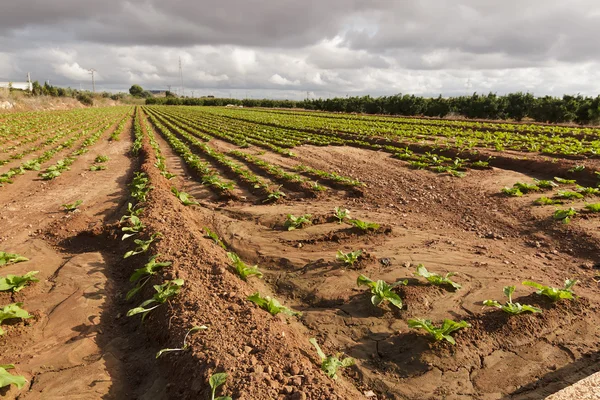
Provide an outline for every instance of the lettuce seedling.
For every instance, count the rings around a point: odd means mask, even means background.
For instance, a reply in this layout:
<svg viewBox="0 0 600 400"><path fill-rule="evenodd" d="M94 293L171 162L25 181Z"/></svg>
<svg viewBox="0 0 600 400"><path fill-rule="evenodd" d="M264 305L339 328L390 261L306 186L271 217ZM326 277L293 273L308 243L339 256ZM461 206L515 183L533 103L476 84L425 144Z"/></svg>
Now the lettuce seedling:
<svg viewBox="0 0 600 400"><path fill-rule="evenodd" d="M294 311L284 306L282 306L280 302L268 296L261 297L258 291L248 297L247 300L251 301L261 308L267 311L274 316L280 313L283 313L292 316L298 316L302 315L302 313Z"/></svg>
<svg viewBox="0 0 600 400"><path fill-rule="evenodd" d="M530 184L519 182L518 182L513 185L513 188L517 188L518 189L523 193L527 193L531 191L539 191L540 187L534 184Z"/></svg>
<svg viewBox="0 0 600 400"><path fill-rule="evenodd" d="M27 319L32 317L27 311L21 308L24 303L14 303L7 305L0 309L0 325L5 320L10 319L14 319L18 318L23 319ZM0 327L0 337L6 332Z"/></svg>
<svg viewBox="0 0 600 400"><path fill-rule="evenodd" d="M262 278L263 274L258 269L258 265L251 266L251 267L247 265L242 261L238 255L232 252L228 252L227 254L229 258L232 262L233 266L240 277L246 282L248 276L254 275L259 278Z"/></svg>
<svg viewBox="0 0 600 400"><path fill-rule="evenodd" d="M214 400L232 400L232 398L228 396L224 396L216 397L215 399L215 396L217 388L225 383L228 377L228 373L217 373L210 376L209 383L212 391L211 394L211 399Z"/></svg>
<svg viewBox="0 0 600 400"><path fill-rule="evenodd" d="M143 267L135 270L133 274L130 277L130 282L137 282L136 286L127 292L126 296L126 300L130 300L134 296L140 291L153 275L155 275L163 268L171 265L171 262L156 262L156 258L160 257L160 253L149 258L149 262Z"/></svg>
<svg viewBox="0 0 600 400"><path fill-rule="evenodd" d="M144 228L145 227L139 217L134 215L130 215L129 217L128 215L129 223L132 225L128 227L122 227L122 232L128 232L130 233L125 233L122 238L122 240L124 240L135 235L136 234L140 233Z"/></svg>
<svg viewBox="0 0 600 400"><path fill-rule="evenodd" d="M557 183L564 184L575 184L576 182L576 180L571 180L558 177L554 177L554 179Z"/></svg>
<svg viewBox="0 0 600 400"><path fill-rule="evenodd" d="M0 266L7 265L5 264L24 262L29 260L28 258L21 256L17 254L0 251Z"/></svg>
<svg viewBox="0 0 600 400"><path fill-rule="evenodd" d="M555 196L556 198L565 199L580 199L584 197L583 194L577 192L565 190L559 190Z"/></svg>
<svg viewBox="0 0 600 400"><path fill-rule="evenodd" d="M600 195L600 188L589 187L585 187L578 185L577 184L576 189L577 192L582 194L583 195Z"/></svg>
<svg viewBox="0 0 600 400"><path fill-rule="evenodd" d="M19 389L23 388L27 381L24 376L10 374L7 370L15 368L14 364L0 364L0 388L9 386L13 384Z"/></svg>
<svg viewBox="0 0 600 400"><path fill-rule="evenodd" d="M184 279L173 279L175 280L168 281L160 285L154 285L153 287L156 292L151 299L146 300L137 307L129 310L126 315L130 317L138 314L142 314L142 323L148 314L148 313L166 302L169 298L173 297L179 293L184 283ZM148 309L147 307L153 304L157 304Z"/></svg>
<svg viewBox="0 0 600 400"><path fill-rule="evenodd" d="M83 200L78 200L73 203L67 204L62 204L63 209L68 212L72 212L76 210L83 202Z"/></svg>
<svg viewBox="0 0 600 400"><path fill-rule="evenodd" d="M10 290L14 293L21 291L28 283L35 282L39 282L39 280L33 276L40 272L38 271L31 271L22 276L14 275L10 275L10 274L5 277L0 277L0 291L6 291Z"/></svg>
<svg viewBox="0 0 600 400"><path fill-rule="evenodd" d="M530 286L538 289L537 294L547 296L554 302L560 299L573 299L573 292L571 288L575 285L578 281L574 279L566 279L564 284L564 288L556 288L548 286L543 285L532 281L526 281L522 282L523 285Z"/></svg>
<svg viewBox="0 0 600 400"><path fill-rule="evenodd" d="M156 239L162 236L162 234L157 232L157 233L152 234L152 235L148 240L134 239L134 243L138 246L133 250L129 251L125 253L124 257L125 259L132 256L146 252L149 248L150 244L154 242L155 240Z"/></svg>
<svg viewBox="0 0 600 400"><path fill-rule="evenodd" d="M362 221L358 219L352 219L348 221L351 225L357 228L363 232L374 231L380 228L380 224L370 222Z"/></svg>
<svg viewBox="0 0 600 400"><path fill-rule="evenodd" d="M486 300L483 302L484 306L498 308L507 313L513 315L517 315L525 312L540 313L543 311L541 309L530 305L522 305L518 303L512 303L512 295L515 290L515 286L507 286L502 289L504 294L509 300L503 305L495 300Z"/></svg>
<svg viewBox="0 0 600 400"><path fill-rule="evenodd" d="M334 211L334 215L337 220L338 218L338 223L340 224L345 220L343 219L349 218L350 214L349 210L347 209L343 209L340 207L335 207Z"/></svg>
<svg viewBox="0 0 600 400"><path fill-rule="evenodd" d="M340 360L342 353L338 353L334 356L326 356L318 344L315 338L310 338L309 342L314 346L321 361L321 368L324 373L328 376L333 379L337 379L337 370L340 368L345 368L354 365L354 359L348 357Z"/></svg>
<svg viewBox="0 0 600 400"><path fill-rule="evenodd" d="M600 203L594 203L592 204L586 204L585 207L588 211L596 213L600 212Z"/></svg>
<svg viewBox="0 0 600 400"><path fill-rule="evenodd" d="M571 218L575 216L577 214L576 210L572 207L568 208L570 209L562 209L564 210L559 209L554 212L553 216L554 220L562 221L563 224L567 224L570 222Z"/></svg>
<svg viewBox="0 0 600 400"><path fill-rule="evenodd" d="M213 231L206 227L204 227L205 235L204 237L212 239L217 245L224 249L226 249L225 245L219 237L217 233Z"/></svg>
<svg viewBox="0 0 600 400"><path fill-rule="evenodd" d="M199 203L190 195L188 193L179 191L176 187L171 187L171 191L179 200L182 204L186 206L193 205L199 205Z"/></svg>
<svg viewBox="0 0 600 400"><path fill-rule="evenodd" d="M104 165L93 165L88 169L91 171L98 171L105 170L108 168Z"/></svg>
<svg viewBox="0 0 600 400"><path fill-rule="evenodd" d="M423 319L408 319L408 327L416 329L423 329L429 333L436 342L444 339L454 345L456 344L455 339L450 334L461 329L471 327L471 324L463 320L456 322L452 320L445 319L441 327L435 327L431 320Z"/></svg>
<svg viewBox="0 0 600 400"><path fill-rule="evenodd" d="M534 204L539 205L552 205L563 204L563 201L555 199L548 198L548 197L543 196L534 201Z"/></svg>
<svg viewBox="0 0 600 400"><path fill-rule="evenodd" d="M584 169L585 171L585 166L581 165L577 165L567 171L571 173L582 172Z"/></svg>
<svg viewBox="0 0 600 400"><path fill-rule="evenodd" d="M400 285L407 285L408 280L398 281L392 284L388 284L382 280L374 281L361 274L357 279L357 285L359 286L365 285L369 287L373 295L371 298L372 305L378 306L386 300L401 310L403 306L402 300L399 295L391 290Z"/></svg>
<svg viewBox="0 0 600 400"><path fill-rule="evenodd" d="M543 189L552 189L559 186L558 185L558 184L551 180L539 180L534 178L535 185Z"/></svg>
<svg viewBox="0 0 600 400"><path fill-rule="evenodd" d="M272 202L274 202L278 201L278 200L286 197L285 193L279 190L278 190L270 193L264 201L263 199L263 203Z"/></svg>
<svg viewBox="0 0 600 400"><path fill-rule="evenodd" d="M208 327L204 325L201 326L194 326L190 329L189 329L184 337L183 344L184 345L180 348L168 348L162 349L158 352L157 353L155 359L159 358L162 354L169 352L184 351L190 346L187 343L187 339L189 335L198 331L208 329Z"/></svg>
<svg viewBox="0 0 600 400"><path fill-rule="evenodd" d="M98 155L95 159L94 163L103 163L108 161L109 159L109 157L104 155Z"/></svg>
<svg viewBox="0 0 600 400"><path fill-rule="evenodd" d="M519 188L515 187L511 188L507 187L505 187L500 191L503 193L509 196L515 197L519 197L523 196L523 193Z"/></svg>
<svg viewBox="0 0 600 400"><path fill-rule="evenodd" d="M358 261L362 254L362 250L357 250L352 252L346 253L345 253L340 250L338 250L336 256L337 260L342 262L346 265L352 267Z"/></svg>
<svg viewBox="0 0 600 400"><path fill-rule="evenodd" d="M456 273L450 272L443 276L436 273L430 272L425 268L423 264L418 264L416 272L413 274L417 276L423 277L432 284L438 286L451 286L455 290L461 289L461 285L452 281L449 277L456 275Z"/></svg>
<svg viewBox="0 0 600 400"><path fill-rule="evenodd" d="M291 214L287 214L284 226L289 231L302 228L308 225L312 224L310 218L312 217L311 214L307 214L297 217Z"/></svg>

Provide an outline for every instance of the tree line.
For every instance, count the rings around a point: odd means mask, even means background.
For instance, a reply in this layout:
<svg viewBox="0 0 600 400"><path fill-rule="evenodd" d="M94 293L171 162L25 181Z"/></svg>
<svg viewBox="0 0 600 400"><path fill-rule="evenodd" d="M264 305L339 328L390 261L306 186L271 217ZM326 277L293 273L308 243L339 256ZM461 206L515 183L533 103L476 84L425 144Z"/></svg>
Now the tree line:
<svg viewBox="0 0 600 400"><path fill-rule="evenodd" d="M592 97L577 95L565 95L561 98L550 96L536 97L532 94L519 92L502 95L491 93L486 95L475 93L469 96L427 98L413 95L403 94L377 97L363 96L322 99L309 99L300 101L261 99L199 98L179 98L171 97L146 99L146 104L205 106L223 106L229 104L247 107L294 108L335 112L435 117L460 116L473 119L508 120L519 121L526 119L544 123L575 123L583 125L600 124L600 96Z"/></svg>

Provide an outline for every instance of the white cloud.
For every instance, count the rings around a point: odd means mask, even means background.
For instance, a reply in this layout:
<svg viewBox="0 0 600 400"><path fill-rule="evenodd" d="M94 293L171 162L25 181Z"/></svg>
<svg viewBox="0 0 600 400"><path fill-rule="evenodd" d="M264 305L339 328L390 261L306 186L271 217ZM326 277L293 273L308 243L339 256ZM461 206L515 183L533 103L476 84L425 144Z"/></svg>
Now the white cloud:
<svg viewBox="0 0 600 400"><path fill-rule="evenodd" d="M300 81L299 80L291 81L283 77L278 74L274 74L269 78L269 82L270 82L277 85L283 85L287 86L294 85L300 85Z"/></svg>

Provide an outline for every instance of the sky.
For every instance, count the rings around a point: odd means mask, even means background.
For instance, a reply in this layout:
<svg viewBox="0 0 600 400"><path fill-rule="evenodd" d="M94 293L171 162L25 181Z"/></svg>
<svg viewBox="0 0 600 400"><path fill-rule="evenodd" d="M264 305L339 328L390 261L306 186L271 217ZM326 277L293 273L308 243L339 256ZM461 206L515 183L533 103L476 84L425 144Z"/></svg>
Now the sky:
<svg viewBox="0 0 600 400"><path fill-rule="evenodd" d="M221 0L217 1L195 0L21 0L3 2L0 6L0 81L24 81L29 71L32 79L57 85L92 90L90 68L95 69L96 90L125 91L135 83L147 89L166 90L196 96L207 95L256 98L306 98L363 95L377 96L404 93L428 96L447 96L494 92L499 94L520 91L543 95L582 94L596 96L600 91L600 1L596 0L301 0ZM182 67L183 92L179 72L179 59Z"/></svg>

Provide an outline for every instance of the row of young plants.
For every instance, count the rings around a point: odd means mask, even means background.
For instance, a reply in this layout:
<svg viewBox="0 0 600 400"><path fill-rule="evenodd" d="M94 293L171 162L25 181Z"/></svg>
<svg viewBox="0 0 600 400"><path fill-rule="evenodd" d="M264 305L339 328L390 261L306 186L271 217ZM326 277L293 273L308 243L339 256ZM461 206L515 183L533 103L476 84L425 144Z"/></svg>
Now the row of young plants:
<svg viewBox="0 0 600 400"><path fill-rule="evenodd" d="M149 114L150 121L157 127L160 134L165 138L178 154L186 160L191 156L196 159L200 160L177 136L181 137L208 158L227 171L233 174L236 180L242 182L252 191L264 197L264 201L274 201L286 195L276 187L271 187L268 183L248 169L234 162L222 153L215 150L207 144L199 140L189 133L182 130L176 130L177 135L174 134L151 114ZM206 167L207 171L203 171L206 175L212 173L216 178L211 178L202 176L202 182L209 185L220 184L222 183L216 180L218 177L218 173L209 169L208 164ZM224 189L231 190L233 187L230 182ZM171 142L176 143L177 147L176 149ZM177 140L169 140L169 138Z"/></svg>
<svg viewBox="0 0 600 400"><path fill-rule="evenodd" d="M559 190L551 196L542 196L533 201L533 204L538 206L561 205L568 201L582 200L586 198L597 198L600 194L600 183L595 187L589 187L578 185L576 179L567 179L559 177L555 177L550 180L544 180L534 179L533 183L516 182L512 187L505 187L500 191L504 194L511 197L522 197L524 194L533 193L556 190L560 185L572 187ZM553 219L561 222L567 224L580 212L584 211L588 213L600 213L600 202L585 203L583 210L577 210L573 207L563 209L557 208L553 214ZM581 166L576 166L569 171L575 173L583 171L585 167ZM600 180L600 172L595 172L596 174Z"/></svg>
<svg viewBox="0 0 600 400"><path fill-rule="evenodd" d="M401 127L397 124L348 119L335 120L330 118L321 118L314 114L303 116L258 112L254 110L246 110L205 107L202 111L238 119L291 129L305 130L309 129L318 132L359 134L366 137L376 136L394 139L399 137L406 142L432 141L437 139L437 144L457 148L454 142L456 138L468 139L468 143L461 143L461 150L481 148L503 151L508 149L529 152L541 152L547 154L572 155L595 155L600 154L600 140L594 137L589 140L577 138L571 135L537 134L495 131L462 130L455 127L435 126L423 126L415 124L407 124Z"/></svg>
<svg viewBox="0 0 600 400"><path fill-rule="evenodd" d="M11 114L11 118L6 118L0 125L0 144L3 148L0 152L8 152L19 146L23 140L35 139L51 133L67 125L71 124L72 120L90 113L84 113L79 110L79 112L73 111L45 112L37 112L28 118L23 115L16 117L17 114ZM18 142L13 141L18 140Z"/></svg>

